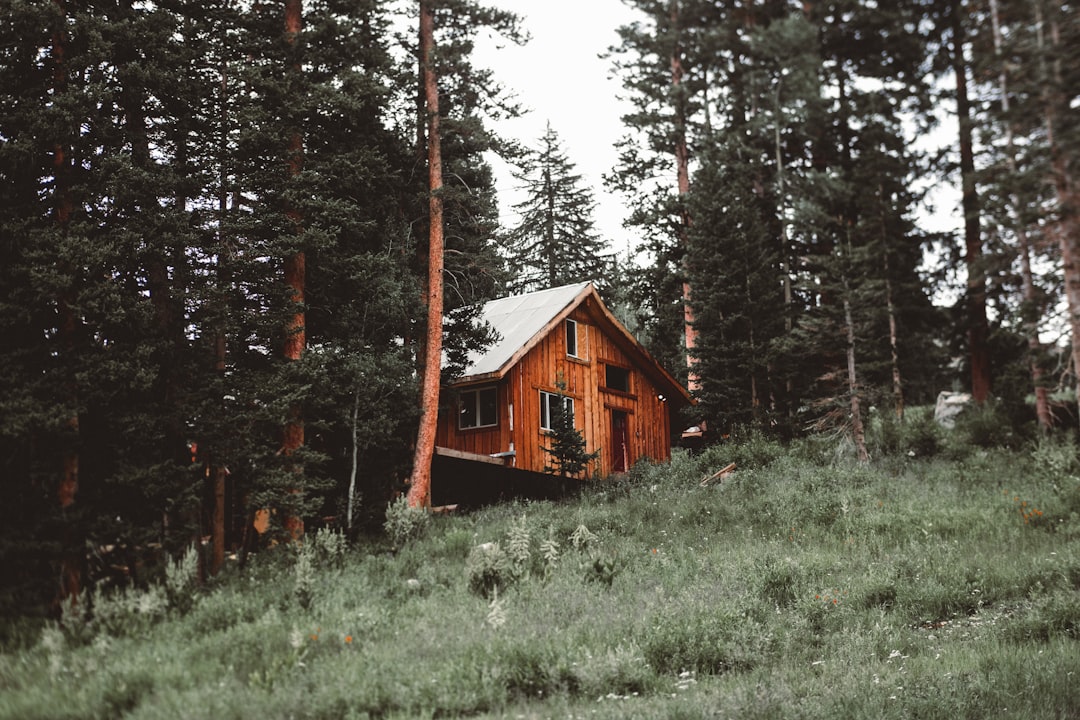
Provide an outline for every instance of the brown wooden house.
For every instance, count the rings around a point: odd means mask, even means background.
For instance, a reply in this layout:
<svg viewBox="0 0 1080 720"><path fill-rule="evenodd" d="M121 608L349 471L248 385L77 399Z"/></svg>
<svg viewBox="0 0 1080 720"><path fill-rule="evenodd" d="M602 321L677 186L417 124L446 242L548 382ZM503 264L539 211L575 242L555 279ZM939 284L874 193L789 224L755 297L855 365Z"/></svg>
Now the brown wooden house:
<svg viewBox="0 0 1080 720"><path fill-rule="evenodd" d="M481 317L495 329L498 340L485 351L471 355L464 375L445 388L436 441L440 453L462 457L502 458L507 466L542 473L551 458L541 447L550 446L549 433L552 405L565 395L588 452L601 452L590 468L590 475L605 476L627 470L638 458L669 459L673 424L677 411L691 401L686 389L664 370L605 306L592 283L581 283L488 302ZM562 392L556 383L566 383Z"/></svg>

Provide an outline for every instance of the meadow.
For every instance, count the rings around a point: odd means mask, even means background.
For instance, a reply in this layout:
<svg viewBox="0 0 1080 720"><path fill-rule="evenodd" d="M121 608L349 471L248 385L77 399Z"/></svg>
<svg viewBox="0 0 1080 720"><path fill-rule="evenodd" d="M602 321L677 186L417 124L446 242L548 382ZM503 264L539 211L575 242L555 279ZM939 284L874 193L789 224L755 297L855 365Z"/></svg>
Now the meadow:
<svg viewBox="0 0 1080 720"><path fill-rule="evenodd" d="M329 529L311 533L302 547L277 547L199 587L192 553L171 563L159 584L94 597L92 615L69 613L63 623L29 628L0 653L0 718L499 718L1080 718L1080 461L1071 436L985 448L961 436L946 438L925 422L919 432L877 429L874 461L860 466L834 441L816 438L785 447L752 434L664 464L639 464L623 479L592 484L579 495L559 502L509 503L444 518L389 507L385 534L350 544ZM703 486L701 480L732 461L738 469Z"/></svg>

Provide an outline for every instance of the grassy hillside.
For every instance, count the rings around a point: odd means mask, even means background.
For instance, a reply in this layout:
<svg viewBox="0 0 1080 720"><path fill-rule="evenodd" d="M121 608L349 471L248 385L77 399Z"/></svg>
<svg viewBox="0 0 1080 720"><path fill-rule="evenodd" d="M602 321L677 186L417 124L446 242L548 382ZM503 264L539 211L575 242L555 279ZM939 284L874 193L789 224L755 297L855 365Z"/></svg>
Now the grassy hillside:
<svg viewBox="0 0 1080 720"><path fill-rule="evenodd" d="M694 718L707 717L1080 718L1080 484L1075 445L1059 441L1015 451L967 450L925 460L902 453L862 468L808 444L787 450L755 438L659 466L638 466L625 481L596 486L570 502L510 505L413 524L414 515L394 511L393 538L345 549L337 536L322 532L301 550L279 548L206 588L194 589L182 561L161 586L98 600L93 620L71 619L0 655L0 718L306 718L483 717ZM701 487L700 478L734 460L739 464L733 477Z"/></svg>

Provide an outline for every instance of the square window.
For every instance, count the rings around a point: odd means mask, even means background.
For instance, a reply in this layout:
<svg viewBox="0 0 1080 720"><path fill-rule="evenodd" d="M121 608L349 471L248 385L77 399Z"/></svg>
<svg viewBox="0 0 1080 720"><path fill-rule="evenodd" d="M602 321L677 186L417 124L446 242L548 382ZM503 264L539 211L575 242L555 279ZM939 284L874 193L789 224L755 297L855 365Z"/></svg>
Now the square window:
<svg viewBox="0 0 1080 720"><path fill-rule="evenodd" d="M498 398L497 388L492 387L463 391L460 395L459 408L459 428L464 429L496 426L498 421L497 396Z"/></svg>
<svg viewBox="0 0 1080 720"><path fill-rule="evenodd" d="M609 389L630 393L630 372L628 369L612 365L605 365L605 387Z"/></svg>

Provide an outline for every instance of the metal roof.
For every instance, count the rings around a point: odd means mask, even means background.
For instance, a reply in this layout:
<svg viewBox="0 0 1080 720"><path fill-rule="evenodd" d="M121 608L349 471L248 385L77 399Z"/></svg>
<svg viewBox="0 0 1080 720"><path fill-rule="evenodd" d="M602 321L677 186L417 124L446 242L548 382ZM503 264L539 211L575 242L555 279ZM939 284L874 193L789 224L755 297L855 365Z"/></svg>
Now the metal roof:
<svg viewBox="0 0 1080 720"><path fill-rule="evenodd" d="M590 281L491 301L483 306L479 319L489 324L495 332L498 339L483 352L472 351L467 358L464 374L455 380L454 385L491 381L500 378L544 337L548 331L588 298L594 300L592 315L626 351L636 358L639 366L668 398L678 403L694 403L686 388L667 372L629 332L606 307Z"/></svg>
<svg viewBox="0 0 1080 720"><path fill-rule="evenodd" d="M487 302L481 311L480 320L489 324L495 330L498 339L483 352L471 351L468 357L465 371L460 381L473 377L500 373L517 352L525 346L558 315L570 305L590 285L589 281L521 295L508 297Z"/></svg>

